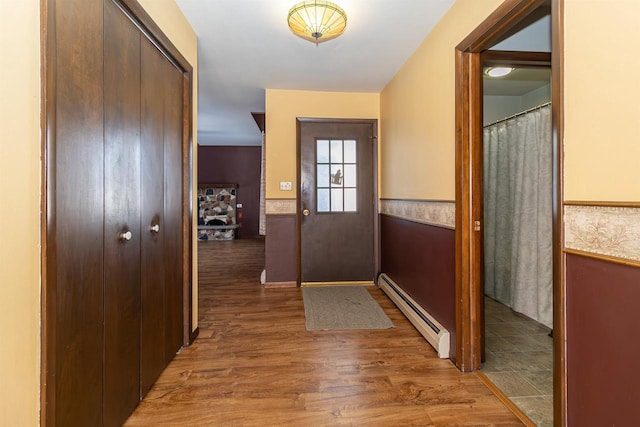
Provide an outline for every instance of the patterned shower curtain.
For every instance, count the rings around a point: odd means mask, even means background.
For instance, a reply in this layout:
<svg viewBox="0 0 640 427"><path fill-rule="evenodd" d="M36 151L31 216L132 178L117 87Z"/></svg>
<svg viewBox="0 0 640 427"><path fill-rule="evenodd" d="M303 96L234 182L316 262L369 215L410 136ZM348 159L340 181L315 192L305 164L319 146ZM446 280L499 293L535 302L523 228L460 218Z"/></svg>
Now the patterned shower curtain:
<svg viewBox="0 0 640 427"><path fill-rule="evenodd" d="M511 119L484 128L484 199L485 243L484 253L485 269L485 294L490 297L551 328L553 315L552 278L552 148L551 105L547 105Z"/></svg>
<svg viewBox="0 0 640 427"><path fill-rule="evenodd" d="M264 130L262 133L261 156L261 176L260 180L259 221L259 235L266 235L266 228L265 197L265 188L266 182L265 165L266 161L265 146L265 140L266 138Z"/></svg>

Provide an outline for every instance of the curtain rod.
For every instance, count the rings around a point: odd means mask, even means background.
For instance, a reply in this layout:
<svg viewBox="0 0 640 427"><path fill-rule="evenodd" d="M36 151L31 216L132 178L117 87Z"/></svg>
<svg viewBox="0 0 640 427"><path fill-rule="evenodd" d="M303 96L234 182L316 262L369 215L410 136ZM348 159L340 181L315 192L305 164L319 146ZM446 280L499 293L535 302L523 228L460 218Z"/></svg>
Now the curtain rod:
<svg viewBox="0 0 640 427"><path fill-rule="evenodd" d="M535 107L534 107L513 115L502 119L492 123L485 126L482 127L485 128L501 123L520 116L524 115L528 113L545 107L551 105L551 102L548 102Z"/></svg>

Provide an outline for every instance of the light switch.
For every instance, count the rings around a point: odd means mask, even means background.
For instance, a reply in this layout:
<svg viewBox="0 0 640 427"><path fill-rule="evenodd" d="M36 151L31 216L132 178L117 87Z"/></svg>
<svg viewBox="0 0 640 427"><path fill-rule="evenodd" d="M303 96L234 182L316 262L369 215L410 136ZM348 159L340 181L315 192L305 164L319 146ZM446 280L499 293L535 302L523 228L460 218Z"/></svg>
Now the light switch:
<svg viewBox="0 0 640 427"><path fill-rule="evenodd" d="M243 204L241 203L237 203L236 206L238 209L242 208L243 206Z"/></svg>

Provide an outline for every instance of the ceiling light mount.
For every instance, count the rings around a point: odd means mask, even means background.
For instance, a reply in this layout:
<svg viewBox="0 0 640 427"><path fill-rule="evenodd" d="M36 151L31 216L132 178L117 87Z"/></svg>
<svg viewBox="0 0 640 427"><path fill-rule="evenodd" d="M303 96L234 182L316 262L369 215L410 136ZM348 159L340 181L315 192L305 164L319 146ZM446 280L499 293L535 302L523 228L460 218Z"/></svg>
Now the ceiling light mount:
<svg viewBox="0 0 640 427"><path fill-rule="evenodd" d="M345 11L334 3L323 0L307 0L293 6L290 10L288 16L288 25L292 32L302 38L316 44L333 39L341 35L344 31L346 27L347 19Z"/></svg>
<svg viewBox="0 0 640 427"><path fill-rule="evenodd" d="M513 67L501 66L498 66L494 67L489 67L485 69L485 75L496 78L505 76L511 73L514 69Z"/></svg>

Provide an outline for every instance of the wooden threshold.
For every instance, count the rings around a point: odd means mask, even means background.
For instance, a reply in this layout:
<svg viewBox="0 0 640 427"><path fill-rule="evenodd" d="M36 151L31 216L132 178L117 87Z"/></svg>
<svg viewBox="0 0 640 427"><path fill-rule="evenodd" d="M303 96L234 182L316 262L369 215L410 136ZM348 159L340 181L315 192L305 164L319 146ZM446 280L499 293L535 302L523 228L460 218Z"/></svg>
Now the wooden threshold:
<svg viewBox="0 0 640 427"><path fill-rule="evenodd" d="M490 390L525 426L530 427L536 427L536 424L514 403L483 373L480 371L473 371L476 375Z"/></svg>

